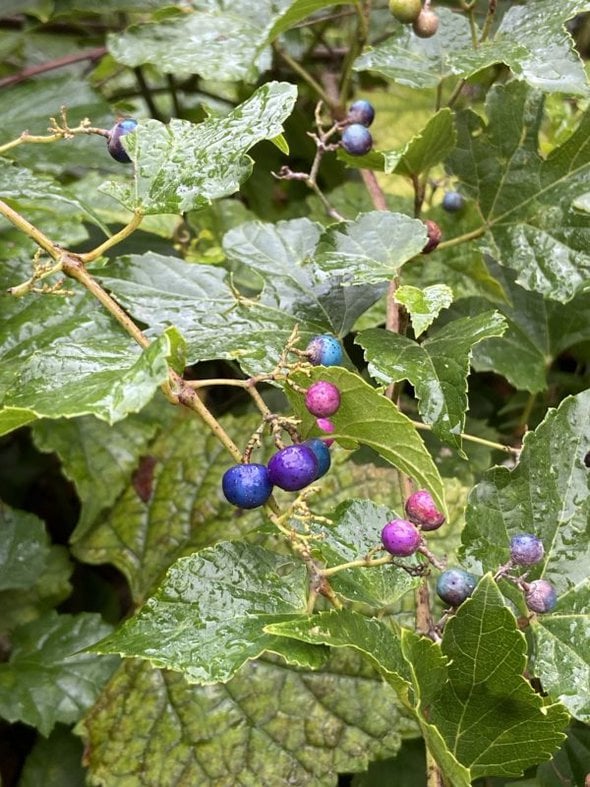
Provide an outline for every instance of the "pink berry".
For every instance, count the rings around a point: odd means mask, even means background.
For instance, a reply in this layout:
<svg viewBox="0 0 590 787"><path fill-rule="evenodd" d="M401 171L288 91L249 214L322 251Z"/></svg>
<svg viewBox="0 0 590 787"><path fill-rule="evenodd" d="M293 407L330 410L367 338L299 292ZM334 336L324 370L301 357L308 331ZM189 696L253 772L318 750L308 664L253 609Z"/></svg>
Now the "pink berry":
<svg viewBox="0 0 590 787"><path fill-rule="evenodd" d="M382 530L381 537L384 548L393 555L401 557L408 556L414 553L418 548L423 540L420 532L414 524L406 520L400 519L394 519L386 524Z"/></svg>
<svg viewBox="0 0 590 787"><path fill-rule="evenodd" d="M445 521L444 515L438 510L432 497L427 490L418 490L407 498L405 505L405 510L408 517L412 522L421 527L422 531L430 531L438 529Z"/></svg>
<svg viewBox="0 0 590 787"><path fill-rule="evenodd" d="M326 418L318 418L316 421L318 428L327 433L332 433L335 431L335 427L333 423L330 419ZM334 440L330 438L325 438L324 442L329 448L334 442Z"/></svg>
<svg viewBox="0 0 590 787"><path fill-rule="evenodd" d="M305 400L306 407L311 414L317 417L326 417L334 414L339 409L341 398L339 389L332 383L325 381L318 381L310 386L306 393Z"/></svg>

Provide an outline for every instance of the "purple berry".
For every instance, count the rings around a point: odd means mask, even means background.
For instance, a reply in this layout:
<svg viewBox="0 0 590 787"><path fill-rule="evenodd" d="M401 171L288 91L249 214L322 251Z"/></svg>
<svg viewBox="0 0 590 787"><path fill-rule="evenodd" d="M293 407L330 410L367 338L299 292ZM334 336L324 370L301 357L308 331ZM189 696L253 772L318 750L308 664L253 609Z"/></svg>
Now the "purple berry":
<svg viewBox="0 0 590 787"><path fill-rule="evenodd" d="M271 483L287 491L297 491L307 486L317 478L318 470L318 461L314 452L307 444L295 444L279 450L271 458L268 463L268 472Z"/></svg>
<svg viewBox="0 0 590 787"><path fill-rule="evenodd" d="M130 163L131 159L121 143L121 137L134 130L137 126L137 120L130 118L118 122L110 131L107 140L107 148L110 155L116 160L122 163Z"/></svg>
<svg viewBox="0 0 590 787"><path fill-rule="evenodd" d="M347 119L350 123L359 124L368 127L373 123L375 112L373 105L369 102L363 99L359 99L351 104L348 113Z"/></svg>
<svg viewBox="0 0 590 787"><path fill-rule="evenodd" d="M422 254L427 254L433 251L439 244L442 238L442 232L438 224L431 220L425 220L424 222L426 226L428 240L422 250Z"/></svg>
<svg viewBox="0 0 590 787"><path fill-rule="evenodd" d="M341 144L344 150L351 155L363 155L367 153L371 150L373 143L372 137L366 126L359 123L353 123L344 129L341 136Z"/></svg>
<svg viewBox="0 0 590 787"><path fill-rule="evenodd" d="M340 365L343 359L343 354L342 347L339 341L336 337L329 334L325 334L314 337L305 350L311 364L327 366Z"/></svg>
<svg viewBox="0 0 590 787"><path fill-rule="evenodd" d="M554 607L557 601L557 596L556 591L552 584L546 580L540 579L529 583L525 595L525 601L528 608L532 611L539 613L545 613L551 611Z"/></svg>
<svg viewBox="0 0 590 787"><path fill-rule="evenodd" d="M255 508L264 504L270 496L273 488L266 465L251 463L253 464L238 464L231 467L224 473L222 480L223 493L228 501L239 508L248 509Z"/></svg>
<svg viewBox="0 0 590 787"><path fill-rule="evenodd" d="M414 524L406 520L400 519L394 519L386 524L383 529L381 535L382 542L385 549L392 554L399 557L408 556L414 553L420 545L422 541L422 537L419 531Z"/></svg>
<svg viewBox="0 0 590 787"><path fill-rule="evenodd" d="M439 597L446 603L454 607L458 606L467 598L471 595L477 584L477 578L472 574L460 568L453 568L442 572L438 578L436 585L436 591Z"/></svg>
<svg viewBox="0 0 590 787"><path fill-rule="evenodd" d="M459 192L453 191L448 191L443 195L442 208L448 212L458 212L463 208L464 202L463 196Z"/></svg>
<svg viewBox="0 0 590 787"><path fill-rule="evenodd" d="M324 440L317 438L311 438L303 444L309 446L315 455L318 461L318 467L316 479L320 478L326 474L330 468L331 464L331 458L329 449Z"/></svg>
<svg viewBox="0 0 590 787"><path fill-rule="evenodd" d="M318 381L310 386L306 393L305 400L305 406L312 415L323 418L333 415L340 407L341 397L339 389L332 383L325 381Z"/></svg>
<svg viewBox="0 0 590 787"><path fill-rule="evenodd" d="M432 497L427 490L418 490L408 497L405 504L405 510L408 517L413 523L420 526L423 531L430 531L438 529L445 521L444 515L438 510Z"/></svg>
<svg viewBox="0 0 590 787"><path fill-rule="evenodd" d="M524 566L531 566L541 561L544 555L544 548L543 544L539 538L531 534L524 533L515 536L511 539L510 546L510 553L513 563Z"/></svg>
<svg viewBox="0 0 590 787"><path fill-rule="evenodd" d="M335 427L333 423L330 419L326 418L318 418L316 421L318 428L325 432L329 434L335 432ZM322 441L329 447L334 443L334 439L328 438Z"/></svg>

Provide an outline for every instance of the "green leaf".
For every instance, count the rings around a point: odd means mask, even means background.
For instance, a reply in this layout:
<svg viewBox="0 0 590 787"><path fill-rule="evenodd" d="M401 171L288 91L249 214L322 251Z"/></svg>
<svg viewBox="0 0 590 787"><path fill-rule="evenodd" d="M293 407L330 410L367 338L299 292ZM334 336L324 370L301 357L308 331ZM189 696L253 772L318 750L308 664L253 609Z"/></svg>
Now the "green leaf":
<svg viewBox="0 0 590 787"><path fill-rule="evenodd" d="M562 705L549 703L536 693L524 677L526 643L513 615L504 604L503 598L489 575L482 579L471 598L464 602L445 627L440 655L436 655L437 646L408 632L404 640L420 694L420 712L427 715L427 723L436 728L452 756L469 770L471 779L486 775L519 776L527 767L549 758L563 739L563 731L569 717ZM446 762L438 760L445 774Z"/></svg>
<svg viewBox="0 0 590 787"><path fill-rule="evenodd" d="M568 738L560 750L549 763L541 765L537 772L537 780L542 787L560 787L569 780L570 784L583 784L588 772L587 765L590 760L590 728L586 725L578 724L574 722L568 730Z"/></svg>
<svg viewBox="0 0 590 787"><path fill-rule="evenodd" d="M467 378L472 346L486 337L501 335L505 328L505 322L499 313L487 311L472 318L465 318L449 323L420 344L402 335L379 329L371 329L358 335L356 341L365 351L371 375L381 382L388 384L408 379L414 387L419 403L420 412L425 422L432 425L434 433L442 440L450 443L460 449L467 407Z"/></svg>
<svg viewBox="0 0 590 787"><path fill-rule="evenodd" d="M414 479L419 488L425 488L430 491L440 510L446 512L443 484L435 464L410 420L386 397L355 374L337 367L312 369L310 376L293 375L294 382L306 386L318 380L326 380L336 385L341 393L341 406L331 419L335 426L334 438L347 448L355 447L360 444L371 448L387 461ZM306 410L302 395L287 391L297 416L302 420L302 432L308 434L316 420Z"/></svg>
<svg viewBox="0 0 590 787"><path fill-rule="evenodd" d="M339 0L295 0L292 2L288 3L286 10L282 11L274 23L268 35L269 42L273 40L289 29L321 9L340 4Z"/></svg>
<svg viewBox="0 0 590 787"><path fill-rule="evenodd" d="M155 670L142 662L127 661L115 675L97 703L79 727L86 741L87 760L93 778L112 787L140 787L146 783L159 785L164 777L173 784L184 778L187 784L296 784L305 787L336 787L339 773L365 770L370 759L390 756L398 750L402 735L413 733L413 724L400 709L393 691L352 652L335 654L323 668L313 672L299 672L275 663L259 662L246 664L228 684L201 687L188 684L175 672Z"/></svg>
<svg viewBox="0 0 590 787"><path fill-rule="evenodd" d="M395 301L403 305L410 315L415 337L418 338L434 321L438 316L441 310L448 308L453 300L453 291L445 284L428 286L422 290L410 285L401 285L396 291L394 297Z"/></svg>
<svg viewBox="0 0 590 787"><path fill-rule="evenodd" d="M271 622L305 614L307 599L307 577L304 565L259 547L242 543L220 542L216 546L177 560L170 568L161 586L140 611L112 635L95 646L93 650L100 653L117 653L126 657L138 657L149 661L152 665L182 672L189 682L206 684L227 681L246 661L256 658L266 651L280 654L292 663L308 667L318 667L325 658L322 649L304 647L284 650L281 639L264 633L264 626Z"/></svg>
<svg viewBox="0 0 590 787"><path fill-rule="evenodd" d="M380 533L385 524L397 515L384 506L379 506L369 500L347 500L329 517L333 520L331 525L321 525L315 522L312 531L320 536L319 540L313 542L312 550L328 567L337 565L362 558L372 549L380 545ZM361 602L380 608L394 603L404 594L418 585L420 581L418 577L412 576L403 570L390 565L365 569L359 568L346 570L336 574L330 578L330 584L339 594L352 601ZM415 561L405 561L410 567Z"/></svg>
<svg viewBox="0 0 590 787"><path fill-rule="evenodd" d="M448 156L456 145L456 133L452 111L448 108L444 108L435 113L429 120L424 128L398 151L384 151L384 166L385 172L413 177L425 172Z"/></svg>
<svg viewBox="0 0 590 787"><path fill-rule="evenodd" d="M117 659L97 657L93 654L79 652L107 634L111 627L105 624L97 614L84 613L74 616L51 613L18 629L12 635L13 647L9 662L0 664L0 715L9 721L21 721L36 727L46 737L57 722L70 723L77 721L93 704L99 692L117 664Z"/></svg>
<svg viewBox="0 0 590 787"><path fill-rule="evenodd" d="M590 216L571 210L572 202L586 191L590 160L590 146L586 145L590 134L590 111L583 115L578 127L566 141L543 159L538 152L538 138L543 106L542 96L517 83L493 88L488 95L486 106L489 121L487 125L470 110L458 116L458 146L447 162L462 182L462 188L478 202L482 218L489 231L489 239L482 242L491 255L501 264L517 271L517 284L564 303L586 286L590 271L590 256L587 250L590 237Z"/></svg>
<svg viewBox="0 0 590 787"><path fill-rule="evenodd" d="M405 215L383 211L374 211L359 216L355 221L336 225L328 229L320 242L316 256L316 262L320 268L331 275L342 276L344 283L358 284L363 283L379 283L392 278L403 264L417 255L422 251L427 239L425 226L421 221L412 219Z"/></svg>
<svg viewBox="0 0 590 787"><path fill-rule="evenodd" d="M508 66L516 78L544 91L586 96L590 92L582 64L565 29L565 21L590 7L588 3L572 0L550 5L544 0L530 0L525 7L510 7L493 37L474 47L467 17L445 8L436 8L441 23L437 34L429 39L419 39L405 26L385 41L362 55L355 62L355 70L370 70L402 84L417 88L436 88L446 77L459 76L466 79L495 64L502 63Z"/></svg>
<svg viewBox="0 0 590 787"><path fill-rule="evenodd" d="M224 447L201 421L178 413L150 445L141 434L145 451L140 459L136 450L130 458L137 467L130 479L131 461L126 461L114 478L117 500L111 511L96 520L93 526L84 532L79 528L74 535L74 553L79 559L91 564L112 563L127 577L135 603L141 602L177 558L220 540L237 539L260 522L261 517L258 511L236 517L236 509L225 501L221 492L221 475L232 463ZM220 422L236 442L244 446L259 423L259 418L235 419L227 417ZM87 467L88 475L81 478L89 494L94 479L100 475L100 465ZM102 447L102 461L108 458L105 449L115 450L118 442L122 443L129 432L123 428L119 430L118 439ZM104 482L113 477L113 472L105 474ZM101 461L100 452L96 458Z"/></svg>
<svg viewBox="0 0 590 787"><path fill-rule="evenodd" d="M223 118L210 118L197 125L174 117L165 125L156 120L141 121L133 132L125 136L125 146L135 164L133 185L127 185L114 181L104 183L100 190L120 201L126 208L146 214L161 213L180 213L207 205L213 200L232 194L251 173L253 160L246 154L256 143L277 137L282 131L282 124L292 112L297 93L296 87L288 83L270 82L260 87L253 95Z"/></svg>
<svg viewBox="0 0 590 787"><path fill-rule="evenodd" d="M48 738L38 738L26 760L17 787L37 787L41 784L45 787L86 787L86 772L81 763L83 754L82 742L78 739L67 729L58 724Z"/></svg>
<svg viewBox="0 0 590 787"><path fill-rule="evenodd" d="M37 517L32 514L10 508L0 502L0 592L9 589L26 589L33 586L46 565L49 553L49 542L43 523Z"/></svg>
<svg viewBox="0 0 590 787"><path fill-rule="evenodd" d="M124 258L110 266L100 280L133 316L158 333L172 323L181 331L187 342L187 362L220 358L237 360L248 374L272 371L278 360L295 325L299 326L302 348L317 334L329 332L342 336L348 333L358 316L377 300L383 290L383 286L342 287L339 276L328 277L312 260L320 237L321 226L304 219L276 223L246 222L225 235L224 248L230 264L243 266L251 277L252 271L261 276L263 291L257 295L239 293L230 275L218 266L188 264L177 259L149 253L140 257Z"/></svg>

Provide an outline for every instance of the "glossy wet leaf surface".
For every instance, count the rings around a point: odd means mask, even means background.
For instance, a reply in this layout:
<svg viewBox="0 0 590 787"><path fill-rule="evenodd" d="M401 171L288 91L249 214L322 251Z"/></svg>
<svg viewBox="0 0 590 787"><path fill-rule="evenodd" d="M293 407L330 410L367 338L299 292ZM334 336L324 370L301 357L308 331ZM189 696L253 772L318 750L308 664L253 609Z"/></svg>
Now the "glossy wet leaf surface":
<svg viewBox="0 0 590 787"><path fill-rule="evenodd" d="M403 305L410 315L411 322L415 337L418 338L434 322L441 310L448 308L453 300L453 292L446 284L428 286L422 290L410 285L403 285L397 288L394 297L397 302Z"/></svg>
<svg viewBox="0 0 590 787"><path fill-rule="evenodd" d="M26 589L34 585L39 575L45 567L48 559L50 547L49 540L43 523L34 515L26 512L14 509L0 503L0 591L19 588Z"/></svg>

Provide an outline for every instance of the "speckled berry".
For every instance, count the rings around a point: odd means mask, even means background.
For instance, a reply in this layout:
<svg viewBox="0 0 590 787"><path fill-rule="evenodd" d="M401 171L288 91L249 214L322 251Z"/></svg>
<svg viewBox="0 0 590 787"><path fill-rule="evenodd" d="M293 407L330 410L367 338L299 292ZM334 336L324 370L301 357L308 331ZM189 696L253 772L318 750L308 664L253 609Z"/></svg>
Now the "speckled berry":
<svg viewBox="0 0 590 787"><path fill-rule="evenodd" d="M439 244L442 238L442 232L438 224L431 220L425 220L424 223L427 230L427 242L421 251L424 255L434 251Z"/></svg>
<svg viewBox="0 0 590 787"><path fill-rule="evenodd" d="M306 354L311 364L327 366L340 365L343 360L343 351L340 341L334 336L330 334L324 334L315 337L311 340L306 349Z"/></svg>
<svg viewBox="0 0 590 787"><path fill-rule="evenodd" d="M477 583L477 577L470 573L460 568L452 568L441 573L437 580L436 587L436 591L439 597L446 603L454 607L458 606L473 593Z"/></svg>
<svg viewBox="0 0 590 787"><path fill-rule="evenodd" d="M305 395L305 405L308 411L313 415L317 417L328 417L334 414L340 406L341 398L340 392L336 385L326 381L318 381L310 386Z"/></svg>
<svg viewBox="0 0 590 787"><path fill-rule="evenodd" d="M443 209L450 213L460 211L464 205L464 198L459 192L453 191L446 191L443 197L442 204Z"/></svg>
<svg viewBox="0 0 590 787"><path fill-rule="evenodd" d="M318 428L325 432L329 434L333 433L335 431L335 427L333 423L330 419L326 418L318 418L316 421ZM323 438L323 442L329 447L334 443L334 440L330 438Z"/></svg>
<svg viewBox="0 0 590 787"><path fill-rule="evenodd" d="M405 510L408 517L412 522L420 526L423 531L430 531L438 529L445 521L445 516L438 509L430 493L426 490L418 490L408 497L405 504Z"/></svg>
<svg viewBox="0 0 590 787"><path fill-rule="evenodd" d="M511 539L510 546L510 555L513 563L524 566L531 566L541 561L544 555L544 546L540 539L533 534L523 533L515 536Z"/></svg>
<svg viewBox="0 0 590 787"><path fill-rule="evenodd" d="M297 491L307 486L317 478L318 468L318 461L315 454L309 446L304 444L295 444L279 450L270 459L268 463L268 472L271 483L287 491Z"/></svg>
<svg viewBox="0 0 590 787"><path fill-rule="evenodd" d="M405 24L411 24L417 19L422 9L422 0L389 0L389 9L395 19Z"/></svg>
<svg viewBox="0 0 590 787"><path fill-rule="evenodd" d="M368 127L373 123L375 112L373 105L365 99L359 99L351 104L348 113L347 119L350 123L359 124Z"/></svg>
<svg viewBox="0 0 590 787"><path fill-rule="evenodd" d="M224 473L222 480L222 489L227 501L240 508L247 509L259 507L265 503L271 495L273 487L269 475L267 467L261 464L252 463L250 464L238 464L231 467Z"/></svg>
<svg viewBox="0 0 590 787"><path fill-rule="evenodd" d="M532 611L539 613L545 613L550 611L555 607L557 600L556 590L548 580L539 579L529 583L525 595L525 601L528 608Z"/></svg>
<svg viewBox="0 0 590 787"><path fill-rule="evenodd" d="M439 17L433 11L423 8L418 16L413 23L412 27L415 35L421 38L429 38L435 35L439 27Z"/></svg>
<svg viewBox="0 0 590 787"><path fill-rule="evenodd" d="M331 464L331 457L329 449L324 440L317 438L311 438L303 444L309 446L315 455L318 462L318 468L316 478L320 478L326 474L330 468Z"/></svg>
<svg viewBox="0 0 590 787"><path fill-rule="evenodd" d="M353 123L345 128L342 133L341 140L341 144L344 150L351 155L363 155L367 153L371 150L373 143L371 134L365 126L359 123Z"/></svg>
<svg viewBox="0 0 590 787"><path fill-rule="evenodd" d="M137 120L130 118L118 122L110 131L107 140L107 148L110 155L116 160L122 163L130 163L131 159L121 143L121 137L134 130L137 126Z"/></svg>
<svg viewBox="0 0 590 787"><path fill-rule="evenodd" d="M401 557L413 554L421 544L422 538L420 532L413 523L402 519L394 519L386 524L383 529L381 534L381 538L384 548L393 555Z"/></svg>

